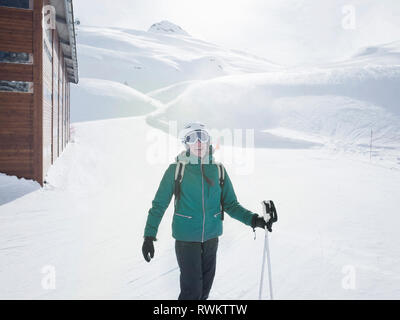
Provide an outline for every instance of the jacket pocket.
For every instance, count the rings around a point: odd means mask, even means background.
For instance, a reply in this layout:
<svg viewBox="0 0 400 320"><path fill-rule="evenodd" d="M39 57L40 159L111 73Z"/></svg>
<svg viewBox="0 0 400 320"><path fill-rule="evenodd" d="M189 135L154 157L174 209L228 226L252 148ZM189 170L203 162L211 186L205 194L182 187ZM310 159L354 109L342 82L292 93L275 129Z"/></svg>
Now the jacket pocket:
<svg viewBox="0 0 400 320"><path fill-rule="evenodd" d="M221 213L221 211L218 212L212 215L216 218L219 217Z"/></svg>
<svg viewBox="0 0 400 320"><path fill-rule="evenodd" d="M192 216L185 215L178 213L174 213L174 215L175 215L186 218L191 219L192 219Z"/></svg>

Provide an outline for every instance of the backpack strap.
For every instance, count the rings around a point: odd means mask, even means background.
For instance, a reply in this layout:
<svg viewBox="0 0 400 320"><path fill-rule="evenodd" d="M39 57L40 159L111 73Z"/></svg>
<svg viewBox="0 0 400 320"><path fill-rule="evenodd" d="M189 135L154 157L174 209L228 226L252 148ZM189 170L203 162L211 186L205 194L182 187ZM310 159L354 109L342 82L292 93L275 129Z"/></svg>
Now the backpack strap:
<svg viewBox="0 0 400 320"><path fill-rule="evenodd" d="M174 193L175 197L174 202L175 210L176 208L177 199L178 200L180 199L181 189L181 183L183 178L185 166L186 162L178 160L176 164L175 176L174 187Z"/></svg>
<svg viewBox="0 0 400 320"><path fill-rule="evenodd" d="M186 162L177 160L176 165L175 173L174 190L174 197L175 195L174 203L175 211L177 202L180 198L181 192L181 183L183 179ZM223 164L218 162L214 162L217 166L219 182L221 189L221 195L220 199L221 209L221 220L224 220L224 209L223 194L223 190L225 178L225 172Z"/></svg>
<svg viewBox="0 0 400 320"><path fill-rule="evenodd" d="M221 195L220 199L221 207L221 220L224 220L224 210L223 193L223 189L224 185L225 175L224 167L222 163L216 162L216 163L218 170L219 181L221 189Z"/></svg>

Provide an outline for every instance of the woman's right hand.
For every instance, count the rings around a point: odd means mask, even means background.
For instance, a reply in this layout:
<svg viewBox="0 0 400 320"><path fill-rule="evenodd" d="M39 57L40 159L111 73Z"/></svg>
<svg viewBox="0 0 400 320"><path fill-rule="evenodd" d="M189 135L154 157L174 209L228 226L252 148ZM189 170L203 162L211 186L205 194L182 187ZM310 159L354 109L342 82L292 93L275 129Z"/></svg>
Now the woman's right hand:
<svg viewBox="0 0 400 320"><path fill-rule="evenodd" d="M145 237L145 239L142 248L142 252L144 257L147 262L150 262L151 258L155 257L154 256L154 246L153 241L157 240L153 237Z"/></svg>

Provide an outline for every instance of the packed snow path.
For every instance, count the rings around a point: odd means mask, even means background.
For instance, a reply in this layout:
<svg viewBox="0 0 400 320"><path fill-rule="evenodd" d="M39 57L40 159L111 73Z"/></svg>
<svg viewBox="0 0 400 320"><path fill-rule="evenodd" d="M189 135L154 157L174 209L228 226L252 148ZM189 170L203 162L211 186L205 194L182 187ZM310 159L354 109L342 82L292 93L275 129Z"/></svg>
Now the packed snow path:
<svg viewBox="0 0 400 320"><path fill-rule="evenodd" d="M179 276L171 233L172 201L161 223L155 249L155 258L149 263L144 261L141 251L143 232L148 210L164 171L179 149L175 139L147 125L143 117L74 123L74 139L50 170L47 178L48 184L41 190L36 183L0 174L0 298L47 299L73 298L176 299L179 292ZM384 167L364 159L335 154L323 149L255 149L254 170L248 175L237 175L237 164L226 162L239 202L250 210L261 213L260 200L273 199L277 206L279 219L270 238L274 292L276 299L301 299L400 298L400 246L398 242L400 173L398 169ZM255 241L251 229L226 215L218 255L216 276L210 299L257 299L263 246L263 230L257 230ZM162 149L156 164L154 154L160 146L158 138L176 147L168 158ZM55 271L55 289L46 287L46 278Z"/></svg>

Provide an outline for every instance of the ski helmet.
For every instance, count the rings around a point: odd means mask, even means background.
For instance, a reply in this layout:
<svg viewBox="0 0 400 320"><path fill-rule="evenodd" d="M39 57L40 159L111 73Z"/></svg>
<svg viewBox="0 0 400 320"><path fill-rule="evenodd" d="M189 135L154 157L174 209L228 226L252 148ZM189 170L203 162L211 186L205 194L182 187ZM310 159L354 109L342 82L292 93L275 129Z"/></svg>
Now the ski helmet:
<svg viewBox="0 0 400 320"><path fill-rule="evenodd" d="M200 122L193 122L186 124L181 131L180 131L178 136L181 142L186 145L191 137L191 134L196 133L197 133L197 137L201 142L204 138L205 139L211 144L211 137L208 130L204 124ZM197 141L196 139L196 135L194 135L195 140L193 141Z"/></svg>

